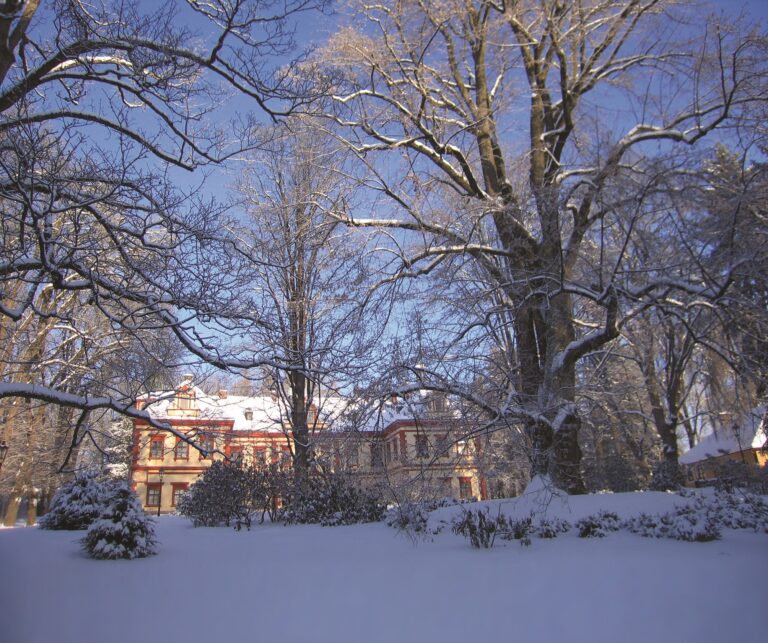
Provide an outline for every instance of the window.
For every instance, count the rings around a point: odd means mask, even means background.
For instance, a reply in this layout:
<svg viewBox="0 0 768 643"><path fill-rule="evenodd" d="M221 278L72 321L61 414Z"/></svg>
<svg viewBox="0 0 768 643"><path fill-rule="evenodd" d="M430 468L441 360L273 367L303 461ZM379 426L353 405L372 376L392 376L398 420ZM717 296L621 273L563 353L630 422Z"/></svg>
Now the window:
<svg viewBox="0 0 768 643"><path fill-rule="evenodd" d="M247 421L252 421L253 419L253 411L249 408L250 409L245 409L244 414L246 422Z"/></svg>
<svg viewBox="0 0 768 643"><path fill-rule="evenodd" d="M225 454L230 461L235 462L239 461L242 457L242 446L236 445L229 445L225 447Z"/></svg>
<svg viewBox="0 0 768 643"><path fill-rule="evenodd" d="M372 468L379 468L383 466L381 443L370 444L370 463Z"/></svg>
<svg viewBox="0 0 768 643"><path fill-rule="evenodd" d="M280 467L283 471L287 471L291 469L293 460L291 451L289 446L282 446L282 451L280 455Z"/></svg>
<svg viewBox="0 0 768 643"><path fill-rule="evenodd" d="M398 443L396 438L392 443L393 451L393 458L396 462L399 458L398 453Z"/></svg>
<svg viewBox="0 0 768 643"><path fill-rule="evenodd" d="M212 453L215 447L214 439L209 436L202 436L198 438L198 443L201 449L202 449L207 453L200 452L199 459L201 460L208 459L212 459Z"/></svg>
<svg viewBox="0 0 768 643"><path fill-rule="evenodd" d="M177 440L174 451L174 456L175 460L189 460L189 444L178 437Z"/></svg>
<svg viewBox="0 0 768 643"><path fill-rule="evenodd" d="M164 453L164 444L165 440L163 436L155 436L151 438L150 447L150 459L163 459Z"/></svg>
<svg viewBox="0 0 768 643"><path fill-rule="evenodd" d="M408 458L407 449L407 439L406 434L403 432L399 434L400 448L401 459L405 462Z"/></svg>
<svg viewBox="0 0 768 643"><path fill-rule="evenodd" d="M146 506L151 507L156 507L160 506L161 501L161 497L162 485L159 483L152 483L147 485Z"/></svg>
<svg viewBox="0 0 768 643"><path fill-rule="evenodd" d="M173 507L176 507L178 504L182 495L187 491L188 487L188 483L172 483L172 494L171 503Z"/></svg>
<svg viewBox="0 0 768 643"><path fill-rule="evenodd" d="M389 463L392 459L391 443L387 441L386 445L385 458L385 463Z"/></svg>
<svg viewBox="0 0 768 643"><path fill-rule="evenodd" d="M459 477L459 494L461 499L469 499L473 497L472 490L472 481L471 477Z"/></svg>
<svg viewBox="0 0 768 643"><path fill-rule="evenodd" d="M253 454L254 459L254 463L257 467L259 466L263 466L267 464L267 450L265 446L255 446Z"/></svg>
<svg viewBox="0 0 768 643"><path fill-rule="evenodd" d="M347 459L349 467L355 467L355 468L359 466L359 458L357 448L353 445L354 448L350 451Z"/></svg>
<svg viewBox="0 0 768 643"><path fill-rule="evenodd" d="M434 395L428 402L428 410L434 413L441 413L445 412L446 408L446 402L445 398L441 395Z"/></svg>
<svg viewBox="0 0 768 643"><path fill-rule="evenodd" d="M416 452L417 458L429 458L429 446L428 437L425 435L420 435L416 434Z"/></svg>
<svg viewBox="0 0 768 643"><path fill-rule="evenodd" d="M437 456L445 458L450 458L451 454L450 453L451 441L447 433L442 435L438 436L437 451Z"/></svg>
<svg viewBox="0 0 768 643"><path fill-rule="evenodd" d="M194 409L194 392L189 390L180 390L177 394L174 401L175 403L173 406L178 409L189 410Z"/></svg>

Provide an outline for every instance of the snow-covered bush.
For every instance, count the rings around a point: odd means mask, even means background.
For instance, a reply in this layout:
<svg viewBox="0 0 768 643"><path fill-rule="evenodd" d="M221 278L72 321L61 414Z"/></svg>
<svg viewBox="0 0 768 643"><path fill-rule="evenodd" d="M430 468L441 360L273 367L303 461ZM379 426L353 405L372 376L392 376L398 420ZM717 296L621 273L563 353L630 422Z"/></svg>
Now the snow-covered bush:
<svg viewBox="0 0 768 643"><path fill-rule="evenodd" d="M692 542L705 542L720 538L720 532L716 522L693 506L678 507L675 511L658 515L651 515L643 513L626 521L624 527L630 531L644 537L667 538Z"/></svg>
<svg viewBox="0 0 768 643"><path fill-rule="evenodd" d="M420 503L404 502L394 506L385 513L385 523L389 526L399 530L415 535L426 534L428 527L429 511Z"/></svg>
<svg viewBox="0 0 768 643"><path fill-rule="evenodd" d="M721 528L746 529L768 532L768 504L760 497L747 494L718 491L714 496L708 497L695 494L689 504L676 507L672 512L657 515L641 514L624 522L626 529L643 537L668 538L693 542L705 542L719 539Z"/></svg>
<svg viewBox="0 0 768 643"><path fill-rule="evenodd" d="M533 521L532 517L529 517L515 520L507 519L500 515L497 522L501 533L501 537L507 540L519 540L522 547L531 545L531 534L534 530Z"/></svg>
<svg viewBox="0 0 768 643"><path fill-rule="evenodd" d="M452 525L453 532L468 538L473 548L493 548L497 536L505 540L519 540L521 545L527 546L531 544L530 536L533 531L532 517L517 520L511 519L498 512L497 517L491 517L488 507L484 509L472 510L465 510L454 518Z"/></svg>
<svg viewBox="0 0 768 643"><path fill-rule="evenodd" d="M490 548L494 545L496 536L499 530L507 526L505 517L500 515L495 518L490 517L488 508L475 510L465 510L454 518L452 525L453 532L468 538L472 547L477 548Z"/></svg>
<svg viewBox="0 0 768 643"><path fill-rule="evenodd" d="M414 536L427 534L429 530L428 526L429 514L439 508L456 505L457 501L451 498L443 498L438 500L427 500L416 502L400 502L389 509L385 516L385 523L389 526ZM443 526L432 529L432 534L439 533Z"/></svg>
<svg viewBox="0 0 768 643"><path fill-rule="evenodd" d="M177 513L190 519L195 527L203 526L210 527L224 524L228 526L234 523L235 528L239 529L243 527L250 529L254 515L261 511L263 520L265 514L273 512L276 505L276 499L282 493L284 484L284 475L276 470L260 470L237 463L217 461L208 468L198 481L193 484L181 498L177 506Z"/></svg>
<svg viewBox="0 0 768 643"><path fill-rule="evenodd" d="M579 531L579 537L582 538L604 537L607 533L617 531L623 526L617 514L605 511L601 511L596 514L591 515L577 521L575 526Z"/></svg>
<svg viewBox="0 0 768 643"><path fill-rule="evenodd" d="M721 527L735 529L751 529L768 533L768 505L762 497L746 493L735 492L731 493L719 492L707 502L708 515Z"/></svg>
<svg viewBox="0 0 768 643"><path fill-rule="evenodd" d="M530 516L520 519L515 519L507 517L500 513L494 518L490 516L488 509L473 511L464 511L454 519L452 526L454 533L466 536L474 548L488 548L493 547L496 537L509 541L516 540L523 546L530 546L531 538L534 534L543 539L554 538L563 533L567 533L571 527L570 522L556 518L541 518L536 520L533 512Z"/></svg>
<svg viewBox="0 0 768 643"><path fill-rule="evenodd" d="M85 550L93 559L131 559L145 557L156 553L156 543L153 522L144 512L136 495L124 481L111 484L107 503L98 519L89 526L86 535L81 541Z"/></svg>
<svg viewBox="0 0 768 643"><path fill-rule="evenodd" d="M49 512L40 518L38 524L40 528L51 530L79 530L88 528L91 523L98 518L104 506L108 492L108 485L98 479L96 472L86 472L78 474L71 480L58 489L53 498Z"/></svg>
<svg viewBox="0 0 768 643"><path fill-rule="evenodd" d="M384 516L385 506L378 494L371 490L358 486L346 476L337 474L312 476L302 481L295 480L289 489L284 501L284 507L279 519L287 524L320 524L326 526L332 526L381 521Z"/></svg>
<svg viewBox="0 0 768 643"><path fill-rule="evenodd" d="M556 538L560 534L566 533L570 530L571 525L568 521L557 518L542 518L535 523L533 528L534 532L539 538L546 539Z"/></svg>
<svg viewBox="0 0 768 643"><path fill-rule="evenodd" d="M683 487L684 483L684 478L680 467L678 463L664 460L655 466L652 475L650 489L657 491L670 491L677 490Z"/></svg>

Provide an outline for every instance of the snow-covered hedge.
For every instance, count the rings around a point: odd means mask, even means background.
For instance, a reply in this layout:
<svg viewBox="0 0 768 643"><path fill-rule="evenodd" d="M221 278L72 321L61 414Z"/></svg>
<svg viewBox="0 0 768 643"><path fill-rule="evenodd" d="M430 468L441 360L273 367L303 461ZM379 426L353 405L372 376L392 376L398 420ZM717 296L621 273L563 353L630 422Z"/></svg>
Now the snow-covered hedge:
<svg viewBox="0 0 768 643"><path fill-rule="evenodd" d="M447 497L442 499L417 501L418 502L405 501L394 505L385 513L385 523L389 526L407 533L412 537L425 535L430 531L428 523L430 513L439 508L446 507L458 504L456 500ZM430 533L437 534L441 528L434 528Z"/></svg>
<svg viewBox="0 0 768 643"><path fill-rule="evenodd" d="M254 516L261 511L262 519L268 513L272 521L288 524L309 523L330 526L382 520L385 506L377 494L359 486L346 477L334 474L314 475L303 481L281 471L277 467L263 468L246 467L235 463L215 462L181 499L176 510L179 514L191 519L195 526L215 526L224 524L250 528Z"/></svg>
<svg viewBox="0 0 768 643"><path fill-rule="evenodd" d="M85 536L81 541L85 550L93 559L131 559L145 557L156 553L156 543L153 521L144 512L136 495L125 482L116 482L109 486L111 492L99 518L90 525Z"/></svg>
<svg viewBox="0 0 768 643"><path fill-rule="evenodd" d="M618 515L612 512L602 511L596 514L586 517L576 522L576 527L579 531L579 537L584 538L598 538L603 537L611 532L619 531L622 527L622 523Z"/></svg>
<svg viewBox="0 0 768 643"><path fill-rule="evenodd" d="M690 504L676 507L674 511L658 515L641 514L625 522L625 528L644 537L669 538L693 542L704 542L719 539L722 528L741 529L768 532L768 504L758 496L736 492L726 492L720 491L708 499L697 495Z"/></svg>
<svg viewBox="0 0 768 643"><path fill-rule="evenodd" d="M495 517L491 516L488 508L473 510L465 510L453 519L452 526L454 533L462 535L469 539L471 545L475 548L490 548L494 546L496 538L509 541L516 540L523 546L531 545L531 536L535 535L544 539L556 538L560 534L569 532L571 525L567 521L555 518L536 518L533 514L527 517L519 519L510 518L499 512Z"/></svg>
<svg viewBox="0 0 768 643"><path fill-rule="evenodd" d="M655 514L643 513L623 520L614 512L600 511L577 521L574 526L580 538L599 538L618 531L628 531L644 537L667 538L691 542L704 542L720 539L722 529L748 529L768 533L768 503L761 497L739 491L731 492L720 491L711 496L696 494L681 496L689 502L675 507L673 511ZM571 525L567 521L553 518L531 516L521 519L513 519L502 514L490 515L489 508L466 510L454 517L452 524L454 533L465 536L476 549L493 547L497 539L518 540L525 545L531 544L531 534L544 538L552 538L571 530ZM428 517L424 517L425 525Z"/></svg>
<svg viewBox="0 0 768 643"><path fill-rule="evenodd" d="M39 519L38 526L43 529L54 530L80 530L88 528L91 523L98 518L107 500L109 493L109 486L100 480L95 472L86 472L78 474L71 480L58 489L52 501L49 512Z"/></svg>
<svg viewBox="0 0 768 643"><path fill-rule="evenodd" d="M384 516L385 506L382 500L374 491L358 486L346 476L338 474L311 476L308 480L293 483L284 500L285 504L280 519L287 524L300 523L320 524L326 526L332 526L381 521Z"/></svg>
<svg viewBox="0 0 768 643"><path fill-rule="evenodd" d="M236 463L217 461L208 468L200 479L192 485L179 501L176 512L190 519L196 527L201 526L209 527L234 524L237 529L244 527L250 529L253 518L260 511L263 519L267 512L273 517L277 499L283 491L285 475L275 469L262 470Z"/></svg>

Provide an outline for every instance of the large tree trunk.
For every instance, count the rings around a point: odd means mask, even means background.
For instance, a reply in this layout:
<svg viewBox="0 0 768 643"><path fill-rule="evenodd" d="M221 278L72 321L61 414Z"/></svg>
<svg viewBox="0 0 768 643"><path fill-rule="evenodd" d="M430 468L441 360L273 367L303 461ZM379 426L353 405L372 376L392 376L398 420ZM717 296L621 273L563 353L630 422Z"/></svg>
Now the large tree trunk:
<svg viewBox="0 0 768 643"><path fill-rule="evenodd" d="M291 386L291 426L294 449L293 461L295 474L300 481L306 480L309 474L310 458L308 415L308 401L306 397L306 375L300 371L292 371L289 375Z"/></svg>
<svg viewBox="0 0 768 643"><path fill-rule="evenodd" d="M23 498L18 495L12 495L8 503L5 513L3 524L7 527L11 527L15 526L18 516L18 512Z"/></svg>
<svg viewBox="0 0 768 643"><path fill-rule="evenodd" d="M654 469L652 487L659 490L670 490L678 488L683 484L683 478L679 462L679 451L677 437L677 431L678 423L677 418L669 408L665 410L663 397L659 389L660 385L654 362L655 354L649 343L645 361L641 364L646 388L651 407L651 415L662 445L662 460ZM667 404L674 404L673 400L667 399Z"/></svg>
<svg viewBox="0 0 768 643"><path fill-rule="evenodd" d="M582 453L578 443L578 434L581 424L574 402L575 396L575 368L569 367L561 370L556 377L546 377L545 361L549 355L551 361L553 348L562 348L571 340L573 335L570 319L563 308L568 306L568 300L559 302L558 306L551 305L545 320L540 307L528 302L518 313L516 330L518 358L520 366L518 387L523 397L523 406L547 419L529 420L525 426L530 446L531 476L547 476L558 487L571 494L585 493L586 489L581 472ZM561 408L565 403L570 407L568 413L555 424ZM558 312L553 314L555 307Z"/></svg>

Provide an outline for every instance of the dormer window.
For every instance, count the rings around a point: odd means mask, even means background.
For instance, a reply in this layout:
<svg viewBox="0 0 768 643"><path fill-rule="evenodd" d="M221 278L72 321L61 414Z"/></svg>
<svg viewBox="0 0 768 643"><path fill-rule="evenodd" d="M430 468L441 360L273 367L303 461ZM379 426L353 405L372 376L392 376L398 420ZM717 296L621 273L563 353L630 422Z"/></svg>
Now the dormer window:
<svg viewBox="0 0 768 643"><path fill-rule="evenodd" d="M444 413L446 410L446 402L445 398L441 395L434 395L428 402L427 406L429 411L433 413Z"/></svg>
<svg viewBox="0 0 768 643"><path fill-rule="evenodd" d="M194 408L193 404L194 402L194 392L189 390L185 391L179 391L175 399L175 407L181 410L189 410Z"/></svg>
<svg viewBox="0 0 768 643"><path fill-rule="evenodd" d="M253 411L249 408L250 409L245 409L244 414L246 422L247 421L252 421L253 419Z"/></svg>
<svg viewBox="0 0 768 643"><path fill-rule="evenodd" d="M196 397L196 390L186 382L177 388L173 398L168 408L168 415L174 417L197 417L200 411Z"/></svg>

